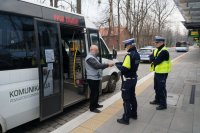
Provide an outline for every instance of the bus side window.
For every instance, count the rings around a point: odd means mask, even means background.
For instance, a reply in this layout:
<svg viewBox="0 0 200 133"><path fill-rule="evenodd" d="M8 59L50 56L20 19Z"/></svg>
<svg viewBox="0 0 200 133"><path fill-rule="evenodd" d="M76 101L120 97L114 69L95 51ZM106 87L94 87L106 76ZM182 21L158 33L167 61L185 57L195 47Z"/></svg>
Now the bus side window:
<svg viewBox="0 0 200 133"><path fill-rule="evenodd" d="M96 34L92 33L91 35L90 33L90 39L91 43L90 41L91 45L97 45L99 48L98 39L98 38Z"/></svg>
<svg viewBox="0 0 200 133"><path fill-rule="evenodd" d="M1 14L0 12L0 70L10 70L19 69L32 68L37 66L36 59L36 53L35 36L34 29L33 18L32 18L17 16L10 14Z"/></svg>
<svg viewBox="0 0 200 133"><path fill-rule="evenodd" d="M109 52L106 46L105 45L105 44L102 39L100 39L101 45L101 52L102 58L106 58L109 59Z"/></svg>

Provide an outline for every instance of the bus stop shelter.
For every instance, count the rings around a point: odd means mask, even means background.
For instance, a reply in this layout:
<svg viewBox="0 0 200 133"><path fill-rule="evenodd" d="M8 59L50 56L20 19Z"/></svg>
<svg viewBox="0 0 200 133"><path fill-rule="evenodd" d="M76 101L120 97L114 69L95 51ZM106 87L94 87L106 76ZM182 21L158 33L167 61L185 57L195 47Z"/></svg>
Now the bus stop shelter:
<svg viewBox="0 0 200 133"><path fill-rule="evenodd" d="M199 32L200 28L200 1L198 0L174 0L175 3L183 16L185 20L183 23L186 28L189 29L194 30L198 30Z"/></svg>

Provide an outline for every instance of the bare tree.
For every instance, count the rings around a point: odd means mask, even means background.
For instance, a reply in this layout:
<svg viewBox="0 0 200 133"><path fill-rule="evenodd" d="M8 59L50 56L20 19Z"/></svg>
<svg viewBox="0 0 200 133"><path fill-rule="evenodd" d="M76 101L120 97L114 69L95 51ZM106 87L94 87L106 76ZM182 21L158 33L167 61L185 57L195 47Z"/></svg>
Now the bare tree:
<svg viewBox="0 0 200 133"><path fill-rule="evenodd" d="M81 14L81 0L76 0L77 4L77 13Z"/></svg>
<svg viewBox="0 0 200 133"><path fill-rule="evenodd" d="M125 15L128 22L128 24L126 24L128 31L129 31L131 36L135 37L138 44L142 43L140 41L142 34L145 19L149 10L153 4L154 0L131 0L129 4L131 5L130 8L125 6L123 9L123 14ZM124 5L127 5L127 3L124 0ZM129 11L128 13L127 11L127 7Z"/></svg>
<svg viewBox="0 0 200 133"><path fill-rule="evenodd" d="M109 33L110 31L111 33L112 29L114 26L113 12L113 0L109 0L109 11L110 9L109 16L109 21L108 19L109 26L109 32L108 31L109 34L110 35L110 33Z"/></svg>
<svg viewBox="0 0 200 133"><path fill-rule="evenodd" d="M168 28L165 28L163 35L166 39L165 44L168 46L172 46L173 43L175 38L174 39L174 34L171 28L170 27L166 27Z"/></svg>
<svg viewBox="0 0 200 133"><path fill-rule="evenodd" d="M120 49L119 41L121 36L120 32L120 28L121 26L125 26L129 32L131 36L136 38L137 43L140 45L139 47L146 45L151 45L152 43L153 37L156 35L162 35L162 31L164 32L163 36L167 38L167 43L168 41L171 45L174 41L172 35L174 35L173 29L169 28L168 21L167 17L168 18L172 13L174 9L175 5L170 3L169 0L161 1L163 0L118 0L116 1L112 0L108 0L108 7L106 7L104 13L103 17L99 23L100 26L104 26L109 28L106 42L110 43L109 42L109 37L111 36L114 25L118 25L118 38L117 36L118 49ZM98 0L98 3L101 3L101 0Z"/></svg>
<svg viewBox="0 0 200 133"><path fill-rule="evenodd" d="M69 2L68 0L50 0L50 6L58 8L60 7L65 10L69 10L68 9L72 12L82 13L81 12L81 0L77 0L77 5L76 6L71 2L73 1ZM43 3L47 0L43 0L43 2L41 3Z"/></svg>
<svg viewBox="0 0 200 133"><path fill-rule="evenodd" d="M118 23L118 37L117 42L118 50L121 50L120 39L120 1L122 0L118 0L117 3L117 9Z"/></svg>
<svg viewBox="0 0 200 133"><path fill-rule="evenodd" d="M106 40L108 44L109 44L112 31L113 26L114 28L113 14L113 0L108 0L109 2L109 12L108 25L108 35L106 36L108 36L107 40Z"/></svg>
<svg viewBox="0 0 200 133"><path fill-rule="evenodd" d="M158 34L161 35L161 29L165 26L167 18L169 17L175 8L175 4L171 6L169 3L169 0L161 0L163 1L159 0L155 0L154 5L152 8L152 10L155 14L156 16L156 20L158 24Z"/></svg>
<svg viewBox="0 0 200 133"><path fill-rule="evenodd" d="M131 1L133 0L126 0L126 19L127 23L126 21L126 27L129 28L130 28L131 24L130 26L130 22L129 24L131 18L130 17Z"/></svg>

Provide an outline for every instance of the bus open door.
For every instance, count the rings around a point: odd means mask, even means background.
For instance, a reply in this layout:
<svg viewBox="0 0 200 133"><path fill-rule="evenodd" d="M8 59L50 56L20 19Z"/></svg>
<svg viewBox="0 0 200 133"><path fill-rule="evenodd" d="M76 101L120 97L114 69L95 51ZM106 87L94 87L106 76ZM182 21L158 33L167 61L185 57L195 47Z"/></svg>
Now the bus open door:
<svg viewBox="0 0 200 133"><path fill-rule="evenodd" d="M40 120L44 120L59 113L63 111L63 93L62 68L61 66L62 62L60 58L61 56L60 34L59 29L59 24L55 22L46 21L42 21L37 19L36 21L35 19L36 39L38 56L39 76L40 101Z"/></svg>

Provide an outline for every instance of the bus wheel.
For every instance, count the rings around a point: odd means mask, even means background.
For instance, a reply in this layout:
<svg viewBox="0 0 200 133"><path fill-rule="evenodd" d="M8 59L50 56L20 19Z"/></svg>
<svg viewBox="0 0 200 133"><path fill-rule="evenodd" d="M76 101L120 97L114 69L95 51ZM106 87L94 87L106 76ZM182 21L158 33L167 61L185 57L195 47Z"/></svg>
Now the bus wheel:
<svg viewBox="0 0 200 133"><path fill-rule="evenodd" d="M2 126L0 124L0 133L3 133Z"/></svg>
<svg viewBox="0 0 200 133"><path fill-rule="evenodd" d="M109 93L110 93L114 92L116 88L117 78L114 74L112 74L108 82L107 87Z"/></svg>

